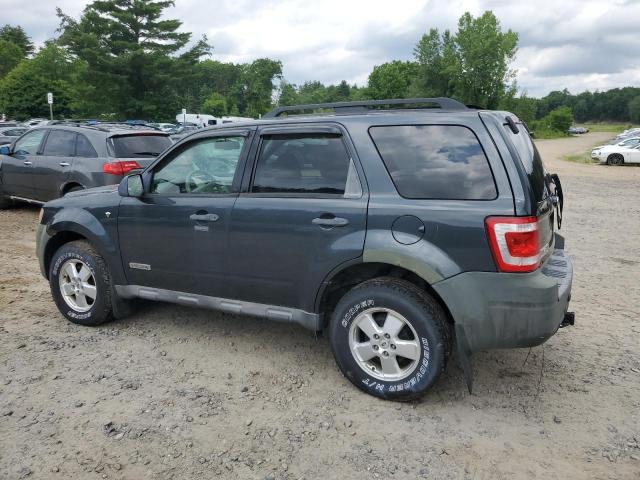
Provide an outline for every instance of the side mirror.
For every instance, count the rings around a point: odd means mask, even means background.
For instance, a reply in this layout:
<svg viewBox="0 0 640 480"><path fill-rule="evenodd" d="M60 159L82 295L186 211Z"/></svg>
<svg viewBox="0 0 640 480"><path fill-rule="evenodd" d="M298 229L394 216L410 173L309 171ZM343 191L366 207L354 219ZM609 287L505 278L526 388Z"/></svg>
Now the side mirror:
<svg viewBox="0 0 640 480"><path fill-rule="evenodd" d="M119 196L128 197L141 197L144 192L144 188L141 174L134 174L126 177L122 180L118 188Z"/></svg>
<svg viewBox="0 0 640 480"><path fill-rule="evenodd" d="M2 145L1 147L0 145L0 155L9 155L11 154L11 150L10 146L6 145Z"/></svg>

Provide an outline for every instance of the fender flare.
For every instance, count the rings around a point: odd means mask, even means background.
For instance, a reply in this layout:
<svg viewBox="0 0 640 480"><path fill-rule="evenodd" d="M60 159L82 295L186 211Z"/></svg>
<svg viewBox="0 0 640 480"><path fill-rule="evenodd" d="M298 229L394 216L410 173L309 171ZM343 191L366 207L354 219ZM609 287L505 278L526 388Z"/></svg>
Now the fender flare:
<svg viewBox="0 0 640 480"><path fill-rule="evenodd" d="M47 223L46 232L49 237L47 244L57 235L62 233L69 232L74 233L86 238L91 245L96 249L105 260L110 270L113 282L121 284L126 283L121 261L117 240L111 237L100 221L94 216L86 210L81 208L64 208L55 213L51 220Z"/></svg>

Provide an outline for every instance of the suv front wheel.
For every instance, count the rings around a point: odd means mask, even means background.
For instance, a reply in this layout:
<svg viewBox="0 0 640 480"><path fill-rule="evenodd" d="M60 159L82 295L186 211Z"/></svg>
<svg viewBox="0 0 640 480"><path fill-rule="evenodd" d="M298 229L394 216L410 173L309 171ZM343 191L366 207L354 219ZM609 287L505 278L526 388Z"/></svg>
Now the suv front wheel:
<svg viewBox="0 0 640 480"><path fill-rule="evenodd" d="M110 275L104 259L90 244L84 241L73 241L62 246L54 255L51 261L49 277L51 293L60 312L71 322L86 326L96 326L112 319L113 315L112 308Z"/></svg>
<svg viewBox="0 0 640 480"><path fill-rule="evenodd" d="M333 314L330 329L330 340L334 356L342 372L352 383L365 392L384 399L395 400L410 400L420 397L432 386L445 367L451 348L451 333L441 306L428 294L409 282L394 278L379 278L364 282L351 290L340 300Z"/></svg>

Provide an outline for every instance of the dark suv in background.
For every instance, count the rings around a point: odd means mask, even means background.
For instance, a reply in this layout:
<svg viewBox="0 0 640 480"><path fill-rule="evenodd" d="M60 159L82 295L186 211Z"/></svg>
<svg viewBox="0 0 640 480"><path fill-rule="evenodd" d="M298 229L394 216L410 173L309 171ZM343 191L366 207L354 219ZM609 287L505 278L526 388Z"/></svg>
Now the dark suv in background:
<svg viewBox="0 0 640 480"><path fill-rule="evenodd" d="M126 174L132 170L145 168L165 149L172 143L167 134L153 129L116 124L106 124L91 126L79 126L72 123L33 128L19 138L10 146L0 147L0 208L9 206L13 200L41 203L60 197L69 192L103 185L118 184Z"/></svg>
<svg viewBox="0 0 640 480"><path fill-rule="evenodd" d="M119 186L78 192L44 205L37 236L37 248L42 274L49 280L54 301L65 318L82 325L96 325L127 313L131 298L159 300L296 323L316 332L327 331L333 353L343 374L360 389L382 398L407 400L423 394L441 374L455 345L470 386L469 354L474 351L495 348L528 347L542 343L574 318L568 313L573 267L553 226L563 204L559 179L547 172L524 124L510 112L472 110L453 100L441 98L324 104L279 108L260 121L206 128L181 140L140 173L127 176Z"/></svg>

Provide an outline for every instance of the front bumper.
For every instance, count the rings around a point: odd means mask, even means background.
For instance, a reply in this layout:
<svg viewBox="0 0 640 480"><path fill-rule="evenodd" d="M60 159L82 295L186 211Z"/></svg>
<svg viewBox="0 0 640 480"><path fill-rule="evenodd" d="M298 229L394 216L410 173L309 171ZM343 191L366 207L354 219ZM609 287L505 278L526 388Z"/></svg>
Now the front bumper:
<svg viewBox="0 0 640 480"><path fill-rule="evenodd" d="M488 272L466 272L434 284L433 287L442 298L452 314L456 327L456 335L467 351L475 351L488 349L526 347L536 346L544 342L556 332L562 322L570 300L573 274L572 262L564 250L555 250L543 266L534 272L525 274Z"/></svg>

